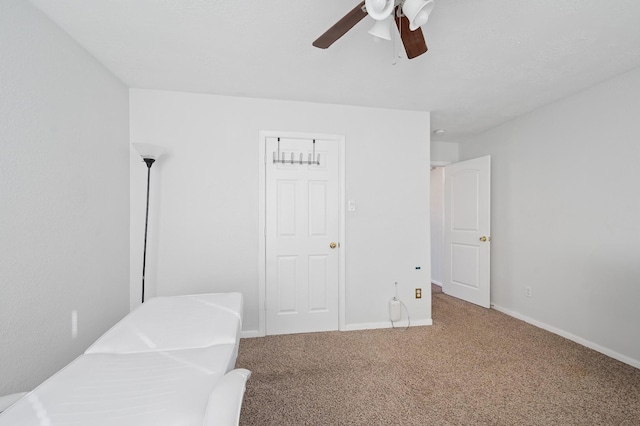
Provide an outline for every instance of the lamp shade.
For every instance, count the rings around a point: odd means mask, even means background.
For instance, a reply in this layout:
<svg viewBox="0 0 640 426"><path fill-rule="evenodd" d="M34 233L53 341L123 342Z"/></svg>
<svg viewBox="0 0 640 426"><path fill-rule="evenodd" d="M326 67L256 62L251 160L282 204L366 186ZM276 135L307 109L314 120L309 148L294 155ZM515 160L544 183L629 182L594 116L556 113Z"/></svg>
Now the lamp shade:
<svg viewBox="0 0 640 426"><path fill-rule="evenodd" d="M133 147L143 159L151 159L156 160L164 153L164 149L161 147L153 144L143 143L132 143Z"/></svg>
<svg viewBox="0 0 640 426"><path fill-rule="evenodd" d="M368 32L370 34L376 37L387 40L391 40L391 29L392 19L391 15L386 18L387 19L376 21Z"/></svg>
<svg viewBox="0 0 640 426"><path fill-rule="evenodd" d="M413 31L425 24L428 20L430 14L434 6L434 0L406 0L402 7L402 11L409 20L409 29Z"/></svg>
<svg viewBox="0 0 640 426"><path fill-rule="evenodd" d="M383 20L390 16L394 8L395 4L395 0L365 0L365 5L367 13L375 20Z"/></svg>

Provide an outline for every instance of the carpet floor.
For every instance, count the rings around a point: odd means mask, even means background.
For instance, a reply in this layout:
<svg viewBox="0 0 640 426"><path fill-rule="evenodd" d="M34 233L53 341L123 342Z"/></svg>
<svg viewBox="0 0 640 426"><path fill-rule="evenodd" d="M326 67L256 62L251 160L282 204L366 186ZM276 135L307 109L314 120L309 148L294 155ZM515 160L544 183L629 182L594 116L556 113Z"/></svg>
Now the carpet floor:
<svg viewBox="0 0 640 426"><path fill-rule="evenodd" d="M314 333L264 337L241 340L237 366L251 370L240 419L240 425L622 425L640 425L640 370L620 362L568 340L493 310L487 310L440 293L433 295L433 326L398 329Z"/></svg>

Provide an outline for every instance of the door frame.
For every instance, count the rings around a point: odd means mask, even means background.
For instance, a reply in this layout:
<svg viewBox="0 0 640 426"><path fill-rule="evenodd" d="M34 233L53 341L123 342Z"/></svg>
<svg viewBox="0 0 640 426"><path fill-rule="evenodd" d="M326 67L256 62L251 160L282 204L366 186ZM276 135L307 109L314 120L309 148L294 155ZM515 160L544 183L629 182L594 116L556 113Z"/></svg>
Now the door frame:
<svg viewBox="0 0 640 426"><path fill-rule="evenodd" d="M345 203L345 139L344 135L279 131L272 131L260 130L258 143L259 147L259 218L258 229L259 239L258 262L258 291L259 325L258 334L261 338L266 335L266 214L266 162L268 158L266 151L266 139L274 137L311 140L315 139L330 140L338 143L340 155L339 174L339 233L338 238L339 244L338 303L338 326L340 331L345 330L345 250L346 246L345 237L346 232L345 221L346 216Z"/></svg>

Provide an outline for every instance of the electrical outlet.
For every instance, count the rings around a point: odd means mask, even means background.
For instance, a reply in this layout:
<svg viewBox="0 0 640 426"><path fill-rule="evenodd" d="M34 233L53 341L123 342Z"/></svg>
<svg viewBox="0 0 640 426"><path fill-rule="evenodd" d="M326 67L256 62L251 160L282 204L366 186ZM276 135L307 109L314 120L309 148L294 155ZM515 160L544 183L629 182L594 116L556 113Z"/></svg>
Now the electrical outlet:
<svg viewBox="0 0 640 426"><path fill-rule="evenodd" d="M422 295L422 289L420 288L416 288L415 291L415 298L417 299L421 299Z"/></svg>
<svg viewBox="0 0 640 426"><path fill-rule="evenodd" d="M531 297L532 295L532 291L531 287L525 287L525 296L527 297Z"/></svg>

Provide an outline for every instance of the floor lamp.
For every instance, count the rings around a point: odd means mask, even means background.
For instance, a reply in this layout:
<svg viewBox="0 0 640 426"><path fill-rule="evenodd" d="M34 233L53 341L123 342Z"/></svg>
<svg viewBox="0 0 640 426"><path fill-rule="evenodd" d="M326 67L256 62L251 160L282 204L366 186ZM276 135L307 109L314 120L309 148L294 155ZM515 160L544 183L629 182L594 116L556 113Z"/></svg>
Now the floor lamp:
<svg viewBox="0 0 640 426"><path fill-rule="evenodd" d="M150 179L150 175L151 167L162 153L162 149L155 145L144 143L133 143L132 145L134 148L142 158L147 167L147 182L146 205L145 221L144 242L143 256L142 279L142 303L144 303L145 291L146 252L147 246L148 223L149 209Z"/></svg>

